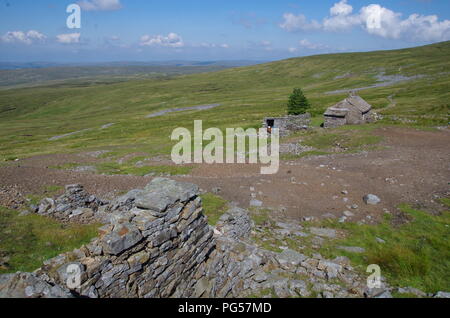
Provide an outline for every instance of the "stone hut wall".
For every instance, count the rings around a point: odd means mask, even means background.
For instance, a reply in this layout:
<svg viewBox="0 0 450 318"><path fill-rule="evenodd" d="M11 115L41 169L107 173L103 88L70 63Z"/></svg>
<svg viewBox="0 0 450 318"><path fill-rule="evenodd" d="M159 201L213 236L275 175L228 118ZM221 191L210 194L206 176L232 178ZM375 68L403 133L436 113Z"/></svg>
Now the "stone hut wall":
<svg viewBox="0 0 450 318"><path fill-rule="evenodd" d="M335 128L341 126L346 125L347 122L345 117L339 117L329 116L325 116L324 127L325 128Z"/></svg>
<svg viewBox="0 0 450 318"><path fill-rule="evenodd" d="M311 115L309 113L295 116L277 117L279 118L268 117L264 119L263 124L263 128L268 128L267 121L270 120L274 120L274 128L279 128L281 136L289 135L289 133L306 129L310 126L311 120Z"/></svg>

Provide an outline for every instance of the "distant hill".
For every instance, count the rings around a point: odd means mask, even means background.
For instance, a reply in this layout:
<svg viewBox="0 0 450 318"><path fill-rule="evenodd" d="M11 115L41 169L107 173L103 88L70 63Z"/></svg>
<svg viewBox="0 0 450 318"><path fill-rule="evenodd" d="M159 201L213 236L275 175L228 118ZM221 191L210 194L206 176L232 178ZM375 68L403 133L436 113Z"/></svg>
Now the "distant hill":
<svg viewBox="0 0 450 318"><path fill-rule="evenodd" d="M153 78L157 77L199 73L222 70L228 68L252 65L262 63L257 61L171 61L149 62L128 62L91 63L79 64L74 63L68 64L49 63L45 62L17 63L0 62L0 87L25 86L31 86L45 82L54 81L70 80L83 78L85 80L114 82L128 80L135 78Z"/></svg>

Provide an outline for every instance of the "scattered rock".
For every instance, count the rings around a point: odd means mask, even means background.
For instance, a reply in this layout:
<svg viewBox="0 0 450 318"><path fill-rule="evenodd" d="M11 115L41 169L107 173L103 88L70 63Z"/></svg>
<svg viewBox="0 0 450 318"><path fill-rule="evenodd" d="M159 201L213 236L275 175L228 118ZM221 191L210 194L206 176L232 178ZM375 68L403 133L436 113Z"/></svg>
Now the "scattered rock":
<svg viewBox="0 0 450 318"><path fill-rule="evenodd" d="M436 298L450 298L450 292L446 292L440 291L433 297Z"/></svg>
<svg viewBox="0 0 450 318"><path fill-rule="evenodd" d="M335 238L336 236L336 230L332 229L322 228L311 227L310 230L311 233L315 235L322 236L320 237Z"/></svg>
<svg viewBox="0 0 450 318"><path fill-rule="evenodd" d="M256 199L252 199L250 202L250 206L253 207L261 207L263 206L263 202L259 200Z"/></svg>
<svg viewBox="0 0 450 318"><path fill-rule="evenodd" d="M378 243L385 244L386 242L386 241L378 237L375 238L375 239Z"/></svg>
<svg viewBox="0 0 450 318"><path fill-rule="evenodd" d="M32 213L28 210L22 210L19 214L19 216L26 216Z"/></svg>
<svg viewBox="0 0 450 318"><path fill-rule="evenodd" d="M376 205L380 203L381 201L379 197L378 196L371 194L369 194L365 196L364 195L363 200L364 202L369 205Z"/></svg>
<svg viewBox="0 0 450 318"><path fill-rule="evenodd" d="M212 193L217 195L221 193L222 189L219 187L215 187L213 188L212 189Z"/></svg>
<svg viewBox="0 0 450 318"><path fill-rule="evenodd" d="M349 211L345 211L343 212L344 216L349 217L353 217L354 215L355 214Z"/></svg>
<svg viewBox="0 0 450 318"><path fill-rule="evenodd" d="M297 266L301 263L307 258L306 256L295 251L290 249L287 249L278 255L278 261L281 265L285 265L289 266L290 265Z"/></svg>
<svg viewBox="0 0 450 318"><path fill-rule="evenodd" d="M427 295L427 294L420 290L412 287L407 287L403 288L398 288L398 293L403 294L411 294L415 295L419 297L426 297Z"/></svg>

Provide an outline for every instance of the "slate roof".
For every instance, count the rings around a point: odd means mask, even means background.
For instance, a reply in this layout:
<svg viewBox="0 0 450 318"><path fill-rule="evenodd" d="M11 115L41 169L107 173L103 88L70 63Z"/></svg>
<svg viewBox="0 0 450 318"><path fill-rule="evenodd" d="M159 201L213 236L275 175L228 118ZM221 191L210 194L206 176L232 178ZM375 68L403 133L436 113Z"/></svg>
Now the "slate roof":
<svg viewBox="0 0 450 318"><path fill-rule="evenodd" d="M371 110L372 106L359 96L355 95L350 95L349 97L329 108L328 108L324 114L325 116L338 117L345 117L348 112L353 109L356 109L363 114L367 113Z"/></svg>

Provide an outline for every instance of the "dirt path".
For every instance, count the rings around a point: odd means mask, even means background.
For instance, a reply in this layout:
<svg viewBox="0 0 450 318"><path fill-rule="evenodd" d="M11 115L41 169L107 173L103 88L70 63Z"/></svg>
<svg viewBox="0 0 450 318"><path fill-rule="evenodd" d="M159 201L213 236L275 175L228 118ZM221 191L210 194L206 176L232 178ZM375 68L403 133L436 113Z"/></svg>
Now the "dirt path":
<svg viewBox="0 0 450 318"><path fill-rule="evenodd" d="M230 201L236 202L243 207L249 207L252 199L261 201L263 206L273 209L288 217L298 219L311 216L320 217L330 213L340 218L346 210L355 215L350 220L364 220L369 223L387 210L392 212L399 203L407 203L436 212L442 208L435 199L449 194L450 169L450 134L449 130L437 131L424 131L402 128L379 128L374 133L384 137L383 149L366 153L333 155L318 157L310 157L281 163L280 170L276 175L261 175L258 165L203 165L195 167L190 176L173 177L177 179L195 183L208 192L219 187L221 196ZM146 185L152 178L128 176L108 176L51 169L48 166L69 162L89 163L96 160L91 157L68 155L37 156L6 167L0 167L0 188L6 194L11 187L22 194L35 193L45 185L64 185L74 183L81 183L91 192L101 197L109 198L122 192ZM368 193L376 194L382 201L378 206L367 206L361 198ZM7 204L0 194L0 204Z"/></svg>

